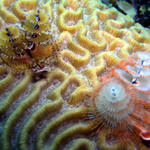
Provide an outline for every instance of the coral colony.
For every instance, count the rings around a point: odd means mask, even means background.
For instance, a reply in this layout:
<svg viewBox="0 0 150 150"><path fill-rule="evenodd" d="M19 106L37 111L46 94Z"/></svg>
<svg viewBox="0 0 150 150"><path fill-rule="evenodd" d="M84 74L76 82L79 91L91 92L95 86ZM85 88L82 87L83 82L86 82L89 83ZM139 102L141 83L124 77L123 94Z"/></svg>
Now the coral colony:
<svg viewBox="0 0 150 150"><path fill-rule="evenodd" d="M0 150L150 150L150 44L150 31L147 22L143 20L146 24L141 25L141 18L149 10L146 1L141 9L138 2L138 9L143 12L143 15L134 12L137 8L133 5L135 1L109 0L0 0Z"/></svg>
<svg viewBox="0 0 150 150"><path fill-rule="evenodd" d="M148 21L150 18L150 1L148 0L102 0L103 2L111 7L113 6L117 8L117 9L123 13L127 14L134 18L135 22L137 22L141 24L145 27L150 28L149 22Z"/></svg>

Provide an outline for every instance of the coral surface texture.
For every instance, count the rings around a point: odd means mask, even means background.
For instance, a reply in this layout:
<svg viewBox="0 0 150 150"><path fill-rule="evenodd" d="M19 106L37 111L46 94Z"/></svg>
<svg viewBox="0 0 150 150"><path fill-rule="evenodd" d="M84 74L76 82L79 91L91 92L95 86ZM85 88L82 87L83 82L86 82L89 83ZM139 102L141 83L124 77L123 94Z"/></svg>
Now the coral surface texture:
<svg viewBox="0 0 150 150"><path fill-rule="evenodd" d="M129 16L123 14L113 7L108 7L99 0L0 0L0 150L146 150L150 149L149 143L150 139L150 30L137 23Z"/></svg>

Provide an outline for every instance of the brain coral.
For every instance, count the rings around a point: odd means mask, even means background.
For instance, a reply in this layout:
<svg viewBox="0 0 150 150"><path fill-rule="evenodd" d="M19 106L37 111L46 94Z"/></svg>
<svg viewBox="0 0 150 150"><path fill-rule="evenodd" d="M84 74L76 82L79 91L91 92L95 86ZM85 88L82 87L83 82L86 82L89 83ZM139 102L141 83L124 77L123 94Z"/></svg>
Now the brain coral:
<svg viewBox="0 0 150 150"><path fill-rule="evenodd" d="M114 8L109 8L99 0L1 0L0 3L0 150L57 150L61 149L76 150L82 149L91 150L119 150L128 149L132 150L139 149L145 150L149 148L142 143L142 138L147 140L149 138L150 120L148 116L150 107L149 102L149 66L145 68L145 64L141 64L141 69L134 69L137 62L131 61L131 63L125 60L134 58L138 52L140 63L147 54L149 64L150 40L150 30L147 29L136 23L128 16L123 15ZM136 91L137 101L145 108L137 108L144 119L134 113L133 118L129 120L126 117L126 122L131 122L136 129L136 133L131 134L137 137L138 141L132 140L125 140L127 136L129 129L121 140L119 139L124 128L115 136L110 130L117 131L112 129L124 116L128 116L126 112L121 112L121 117L119 114L115 114L129 103L131 97L124 98L125 94L132 96L132 89ZM103 77L106 77L108 86L104 86L102 94L99 95L100 100L89 106L92 110L86 109L85 105L90 104L91 100L95 101L95 89L101 89L100 87L105 84ZM101 122L105 118L107 128L101 128L101 132L93 131L92 122L96 127L97 123ZM117 79L113 78L109 79L114 72L111 70L117 65L116 74L118 74ZM120 100L119 107L113 107L109 105L113 99L116 103ZM107 109L113 112L112 115L106 112L106 109L101 105L105 105ZM94 116L98 117L98 112L104 115L95 120ZM130 74L128 75L120 71L121 68ZM134 111L129 107L128 114ZM140 82L141 87L134 84ZM143 104L140 100L141 96L144 101ZM108 100L107 95L113 97ZM131 107L135 102L131 101ZM140 77L135 75L140 73ZM124 89L124 84L128 85ZM109 134L114 137L109 138ZM90 116L89 113L95 114ZM110 89L112 91L105 92ZM138 119L138 124L135 123ZM127 91L131 88L130 92ZM103 102L103 96L105 97Z"/></svg>

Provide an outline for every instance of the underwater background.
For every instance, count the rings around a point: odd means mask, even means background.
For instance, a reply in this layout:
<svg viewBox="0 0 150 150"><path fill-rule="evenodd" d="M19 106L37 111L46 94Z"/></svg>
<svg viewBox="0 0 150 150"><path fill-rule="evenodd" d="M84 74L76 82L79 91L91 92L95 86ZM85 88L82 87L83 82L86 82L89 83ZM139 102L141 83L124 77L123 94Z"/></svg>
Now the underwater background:
<svg viewBox="0 0 150 150"><path fill-rule="evenodd" d="M142 0L0 0L0 150L150 150L150 44L150 26L149 22L150 16L150 1Z"/></svg>

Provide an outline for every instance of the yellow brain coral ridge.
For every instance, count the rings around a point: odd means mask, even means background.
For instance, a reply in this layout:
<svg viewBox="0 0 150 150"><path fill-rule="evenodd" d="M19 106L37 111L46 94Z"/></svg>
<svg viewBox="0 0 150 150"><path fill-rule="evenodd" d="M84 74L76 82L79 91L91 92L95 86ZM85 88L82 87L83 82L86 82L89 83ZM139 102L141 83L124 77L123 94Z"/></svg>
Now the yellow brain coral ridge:
<svg viewBox="0 0 150 150"><path fill-rule="evenodd" d="M116 138L113 142L108 136L110 130L104 130L99 134L94 133L90 125L86 119L85 114L88 110L84 107L90 100L96 86L101 84L99 78L105 75L107 70L130 56L134 56L138 50L141 54L144 52L150 53L150 30L143 27L128 16L122 14L114 8L109 8L99 0L1 0L0 3L0 121L0 149L5 150L30 150L34 149L41 150L56 150L60 149L77 150L81 149L96 150L101 149L105 150L138 149L142 148L144 150L149 149L140 140L138 145L131 141L121 142ZM101 102L99 108L105 103ZM113 117L116 118L115 114Z"/></svg>

